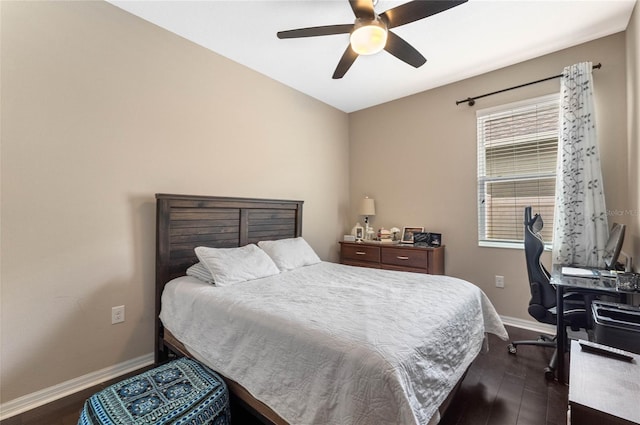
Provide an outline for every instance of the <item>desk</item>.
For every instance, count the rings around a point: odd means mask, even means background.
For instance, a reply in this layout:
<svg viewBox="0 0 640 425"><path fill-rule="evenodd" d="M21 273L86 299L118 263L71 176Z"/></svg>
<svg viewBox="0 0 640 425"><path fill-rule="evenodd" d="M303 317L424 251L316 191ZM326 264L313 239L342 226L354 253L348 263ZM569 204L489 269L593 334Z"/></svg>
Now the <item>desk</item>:
<svg viewBox="0 0 640 425"><path fill-rule="evenodd" d="M556 372L557 379L560 383L564 383L565 363L564 354L566 350L567 334L564 319L564 310L563 299L566 292L605 294L613 295L618 294L636 294L639 292L633 291L626 291L617 289L616 284L616 279L611 277L588 278L580 277L566 276L562 275L562 265L555 264L552 268L550 283L556 286L556 292L557 300L556 311L557 315L556 320L557 349L558 353Z"/></svg>
<svg viewBox="0 0 640 425"><path fill-rule="evenodd" d="M621 425L640 424L640 410L637 405L640 398L640 355L635 355L632 363L582 351L577 341L571 341L570 385L569 390L569 403L571 410L571 423L578 425Z"/></svg>

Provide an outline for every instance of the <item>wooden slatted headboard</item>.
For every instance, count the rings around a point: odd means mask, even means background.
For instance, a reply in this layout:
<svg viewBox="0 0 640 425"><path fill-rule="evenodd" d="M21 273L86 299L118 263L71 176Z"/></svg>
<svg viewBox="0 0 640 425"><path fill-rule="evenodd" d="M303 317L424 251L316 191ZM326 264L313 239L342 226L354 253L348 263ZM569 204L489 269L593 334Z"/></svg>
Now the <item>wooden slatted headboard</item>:
<svg viewBox="0 0 640 425"><path fill-rule="evenodd" d="M156 291L155 362L166 360L168 354L164 340L164 331L159 316L161 305L161 296L165 285L173 278L184 275L187 268L198 261L194 251L195 246L203 246L225 248L242 246L264 240L274 240L301 236L302 226L302 201L180 195L156 194L157 206L156 233Z"/></svg>

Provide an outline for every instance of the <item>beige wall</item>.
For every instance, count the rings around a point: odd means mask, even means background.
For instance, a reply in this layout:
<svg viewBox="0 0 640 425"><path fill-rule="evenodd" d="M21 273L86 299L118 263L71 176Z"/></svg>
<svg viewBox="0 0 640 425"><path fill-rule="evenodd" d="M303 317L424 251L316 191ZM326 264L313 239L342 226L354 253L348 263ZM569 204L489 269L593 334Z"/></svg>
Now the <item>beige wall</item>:
<svg viewBox="0 0 640 425"><path fill-rule="evenodd" d="M602 62L603 68L594 72L598 120L598 129L608 210L628 210L627 200L625 46L625 34L621 33L463 81L355 113L350 115L351 183L351 224L357 220L355 206L365 194L376 199L376 213L373 226L423 226L429 231L441 232L446 249L446 273L475 282L490 296L500 314L528 320L527 307L530 296L523 251L518 249L481 248L477 246L476 167L476 110L560 91L558 79L478 100L475 106L455 105L455 101L559 74L565 66L584 61ZM505 289L495 288L494 275L505 276Z"/></svg>
<svg viewBox="0 0 640 425"><path fill-rule="evenodd" d="M348 206L348 119L347 115L135 17L105 2L13 2L1 1L2 118L1 173L2 218L1 331L1 402L6 401L152 352L154 297L155 192L305 200L302 232L323 259L337 259L337 240L347 223L343 222ZM110 325L111 306L126 305L126 323Z"/></svg>
<svg viewBox="0 0 640 425"><path fill-rule="evenodd" d="M626 32L627 76L627 87L628 147L628 185L630 230L627 243L632 246L627 249L632 253L635 261L635 270L640 272L640 154L640 7L637 3Z"/></svg>

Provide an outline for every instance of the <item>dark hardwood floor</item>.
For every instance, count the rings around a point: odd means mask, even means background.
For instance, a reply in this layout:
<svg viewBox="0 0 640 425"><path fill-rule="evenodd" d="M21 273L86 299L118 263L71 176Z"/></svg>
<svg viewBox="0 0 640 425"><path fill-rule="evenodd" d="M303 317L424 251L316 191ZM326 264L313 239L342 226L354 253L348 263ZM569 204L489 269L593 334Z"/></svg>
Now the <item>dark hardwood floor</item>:
<svg viewBox="0 0 640 425"><path fill-rule="evenodd" d="M568 386L559 384L555 381L546 381L543 371L552 357L553 349L531 346L520 346L516 355L509 354L505 342L490 334L489 343L489 352L481 355L477 358L467 374L458 393L441 421L439 425L566 425L568 399ZM539 333L512 327L507 327L511 340L537 339Z"/></svg>
<svg viewBox="0 0 640 425"><path fill-rule="evenodd" d="M444 425L566 425L568 387L554 382L546 382L543 370L552 356L552 350L538 347L526 346L519 347L517 356L508 354L506 347L507 343L490 334L489 343L489 352L479 356L470 369L458 393L439 424ZM75 425L85 399L95 392L110 384L108 382L17 416L1 421L0 425ZM260 424L238 408L232 405L232 419L234 424L241 425ZM507 327L512 340L537 338L537 333L517 328Z"/></svg>

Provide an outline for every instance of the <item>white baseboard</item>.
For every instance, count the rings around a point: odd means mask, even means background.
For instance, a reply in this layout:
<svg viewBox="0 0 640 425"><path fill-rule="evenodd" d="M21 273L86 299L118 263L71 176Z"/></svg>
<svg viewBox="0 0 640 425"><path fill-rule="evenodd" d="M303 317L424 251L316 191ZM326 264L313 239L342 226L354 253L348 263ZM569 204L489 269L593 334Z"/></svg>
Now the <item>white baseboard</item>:
<svg viewBox="0 0 640 425"><path fill-rule="evenodd" d="M526 320L518 318L506 316L500 316L505 325L516 327L533 331L545 334L555 335L556 330L556 326L542 323L536 321Z"/></svg>
<svg viewBox="0 0 640 425"><path fill-rule="evenodd" d="M0 421L29 410L33 409L104 382L118 377L154 363L154 354L150 353L145 355L72 379L53 386L18 398L4 403L0 404Z"/></svg>
<svg viewBox="0 0 640 425"><path fill-rule="evenodd" d="M555 325L551 325L507 316L500 316L505 325L516 327L533 331L542 334L553 336L556 334L556 329ZM577 340L579 339L590 340L589 332L584 329L580 329L576 331L567 328L567 336L571 339Z"/></svg>

